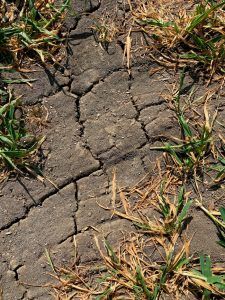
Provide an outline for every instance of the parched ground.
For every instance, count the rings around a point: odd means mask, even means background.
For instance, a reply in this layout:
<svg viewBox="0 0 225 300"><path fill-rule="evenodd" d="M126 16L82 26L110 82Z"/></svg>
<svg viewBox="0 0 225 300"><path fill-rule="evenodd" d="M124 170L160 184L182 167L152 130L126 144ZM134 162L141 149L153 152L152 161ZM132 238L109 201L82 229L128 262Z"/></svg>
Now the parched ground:
<svg viewBox="0 0 225 300"><path fill-rule="evenodd" d="M141 64L136 62L132 69L133 78L131 81L122 61L123 53L121 47L116 44L110 44L108 53L99 46L94 39L90 25L94 17L106 10L110 11L115 5L115 0L104 0L100 7L97 0L84 7L84 1L74 1L74 8L82 14L78 23L74 17L68 18L67 25L70 29L69 47L70 51L66 68L60 71L38 69L34 76L38 79L32 90L26 86L15 86L16 93L25 95L25 102L32 106L43 105L49 110L49 122L42 132L48 137L43 146L43 151L47 158L44 169L45 176L58 185L59 190L46 181L44 185L39 181L26 178L18 180L10 180L0 187L0 285L3 300L34 299L53 299L47 288L41 286L52 280L49 275L50 270L45 255L45 249L49 249L56 263L68 265L73 263L74 251L73 237L75 236L81 262L94 261L100 258L92 238L94 234L110 234L111 240L117 240L121 231L131 230L131 223L112 217L109 212L98 205L108 206L111 198L112 171L116 170L118 186L122 187L131 186L135 184L151 171L158 153L148 149L166 133L172 133L178 130L174 124L171 112L168 108L163 96L168 91L169 83L174 82L175 75L164 70L150 76L149 70L155 67L146 61ZM195 234L192 245L193 250L210 254L213 259L225 260L224 254L216 243L217 239L215 226L199 211L193 211L193 221L190 229ZM216 199L217 194L210 195Z"/></svg>

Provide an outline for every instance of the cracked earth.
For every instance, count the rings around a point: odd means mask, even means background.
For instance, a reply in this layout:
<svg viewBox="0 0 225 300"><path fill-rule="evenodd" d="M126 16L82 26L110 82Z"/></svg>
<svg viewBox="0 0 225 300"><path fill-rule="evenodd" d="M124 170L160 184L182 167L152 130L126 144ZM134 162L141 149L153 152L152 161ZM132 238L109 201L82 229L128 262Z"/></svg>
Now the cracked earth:
<svg viewBox="0 0 225 300"><path fill-rule="evenodd" d="M74 248L73 237L75 236L81 262L96 261L99 256L92 239L97 230L98 234L109 234L112 241L117 239L121 231L131 230L131 223L113 217L100 206L108 206L110 199L112 172L116 170L117 180L120 187L132 186L144 177L147 173L151 172L157 153L149 149L166 132L174 133L178 129L173 126L172 113L168 108L162 95L168 91L168 84L174 81L174 75L163 70L149 77L150 64L146 61L141 65L136 64L132 69L133 77L131 81L122 61L123 53L121 47L116 44L110 44L108 53L101 48L94 39L90 25L93 17L99 15L105 10L111 10L115 5L114 1L105 0L100 6L96 0L84 7L83 1L74 1L73 8L81 14L79 21L73 17L69 17L66 24L70 31L69 44L70 52L62 70L44 70L39 68L35 74L37 79L32 90L27 86L15 86L15 93L24 94L24 102L31 106L43 104L49 111L49 123L43 131L47 138L43 146L43 150L47 157L43 174L59 187L59 191L49 182L44 183L28 178L8 181L1 186L0 196L0 286L3 292L3 300L36 299L53 299L48 290L42 286L53 279L49 276L50 268L47 263L44 249L49 249L56 263L70 265L74 256ZM199 211L192 223L197 233L192 244L217 258L218 249L216 232L212 223L206 220L203 227L201 220L205 218ZM210 237L208 244L197 242L204 232Z"/></svg>

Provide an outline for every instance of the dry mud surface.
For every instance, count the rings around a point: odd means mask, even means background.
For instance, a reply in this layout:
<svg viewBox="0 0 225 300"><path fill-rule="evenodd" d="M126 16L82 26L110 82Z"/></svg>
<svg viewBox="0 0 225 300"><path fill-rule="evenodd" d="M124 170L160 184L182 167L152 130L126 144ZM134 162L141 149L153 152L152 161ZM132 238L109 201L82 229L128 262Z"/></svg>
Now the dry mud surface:
<svg viewBox="0 0 225 300"><path fill-rule="evenodd" d="M141 64L136 63L132 69L133 77L131 81L122 61L122 51L119 45L111 43L108 53L97 44L90 28L91 18L100 14L106 9L110 10L115 5L114 1L105 0L99 8L98 1L94 1L85 8L84 1L74 1L74 8L82 14L79 22L73 17L68 18L67 25L70 29L70 53L65 70L47 70L39 69L35 76L38 80L31 91L27 86L15 87L16 93L25 93L25 101L30 105L44 104L49 112L49 125L44 129L47 139L43 146L44 152L48 154L45 166L45 175L59 186L59 191L49 183L43 184L38 181L27 178L19 180L11 180L1 186L0 193L0 284L4 300L35 299L53 299L47 288L38 287L52 280L49 275L50 269L46 261L45 249L50 249L53 257L60 265L69 265L73 260L74 249L73 236L76 237L77 244L81 262L97 260L99 256L92 239L94 232L93 227L106 234L110 234L110 240L116 240L121 230L130 230L130 223L120 219L112 218L109 212L100 207L96 202L106 207L110 201L112 170L116 169L119 187L132 186L141 179L150 171L158 153L148 150L166 132L172 133L178 131L162 95L168 91L168 84L174 81L174 74L162 71L150 76L151 64L146 61ZM216 227L200 211L193 211L192 232L196 232L192 244L192 250L210 254L213 259L224 260L224 255L217 243ZM217 197L212 193L209 197ZM85 14L85 9L90 14Z"/></svg>

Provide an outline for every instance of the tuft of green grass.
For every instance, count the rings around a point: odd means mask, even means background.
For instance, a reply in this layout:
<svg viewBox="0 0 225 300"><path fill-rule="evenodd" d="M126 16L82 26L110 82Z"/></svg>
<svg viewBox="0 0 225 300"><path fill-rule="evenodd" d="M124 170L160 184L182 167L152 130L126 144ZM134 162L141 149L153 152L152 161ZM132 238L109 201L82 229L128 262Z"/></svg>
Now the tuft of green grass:
<svg viewBox="0 0 225 300"><path fill-rule="evenodd" d="M38 159L34 157L43 142L45 138L39 138L32 135L27 130L23 114L23 108L20 104L20 99L14 99L13 95L8 90L1 89L1 99L2 103L0 106L0 164L1 178L2 180L7 173L16 173L22 175L25 173L29 173L35 175L37 171Z"/></svg>
<svg viewBox="0 0 225 300"><path fill-rule="evenodd" d="M27 71L24 66L29 66L30 61L40 61L44 64L48 59L54 63L59 61L62 55L63 43L64 39L61 30L63 25L63 21L70 5L70 0L62 0L58 1L52 0L29 0L27 1L0 1L0 67L1 73L0 82L1 86L0 91L0 162L1 180L6 174L16 173L22 175L29 173L41 179L41 172L38 167L39 164L38 151L45 138L37 136L29 132L28 118L24 108L19 100L14 98L7 84L22 83L29 84L36 79L16 78L7 79L3 77L3 72Z"/></svg>
<svg viewBox="0 0 225 300"><path fill-rule="evenodd" d="M203 173L204 171L206 158L211 154L213 154L213 127L217 116L217 112L216 110L213 116L210 121L209 114L207 108L207 103L208 99L206 94L206 98L203 110L204 116L204 120L197 122L192 122L186 115L184 110L181 106L181 92L183 87L184 77L184 71L181 74L180 82L178 90L173 99L172 102L173 107L180 130L181 134L181 138L173 138L170 142L164 143L164 146L156 147L151 147L150 150L158 150L168 154L172 161L174 165L174 169L179 175L179 173L186 179L198 173Z"/></svg>
<svg viewBox="0 0 225 300"><path fill-rule="evenodd" d="M99 20L104 32L102 36L105 41L110 41L112 37L117 38L119 35L126 36L125 41L126 48L129 46L125 53L130 61L132 53L137 56L137 52L144 53L154 60L165 66L175 68L178 66L193 66L200 65L210 76L210 80L215 73L223 74L225 71L224 67L225 57L225 46L224 42L225 34L224 25L225 9L225 1L211 1L205 0L197 1L191 0L185 1L173 0L169 1L163 0L154 1L150 0L145 1L139 0L126 0L126 13L125 19L121 23L118 16L117 27L110 30L110 21L106 18ZM142 42L135 44L137 32L140 33ZM134 41L128 45L128 40ZM96 28L96 32L99 32L99 28ZM117 30L117 34L112 34Z"/></svg>
<svg viewBox="0 0 225 300"><path fill-rule="evenodd" d="M223 298L225 294L225 284L224 269L220 267L213 267L212 262L209 256L205 255L200 255L199 260L199 265L189 271L184 271L183 274L189 278L191 284L194 284L194 286L197 286L202 296L202 299L207 300L213 299L217 296L219 299L223 299Z"/></svg>
<svg viewBox="0 0 225 300"><path fill-rule="evenodd" d="M171 192L173 194L177 192L175 188L171 191L170 186L180 186L180 184L174 176L166 172L160 179L156 177L151 184L153 188L149 194L142 195L137 203L133 205L131 205L123 191L120 192L121 205L120 209L112 208L112 214L128 220L132 222L138 230L144 233L156 235L173 237L176 233L181 231L187 220L188 212L193 202L188 197L189 194L185 192L185 188L181 186L178 192L178 196L171 196ZM143 213L142 214L142 209L149 209L159 214L156 218L151 218Z"/></svg>
<svg viewBox="0 0 225 300"><path fill-rule="evenodd" d="M10 3L7 1L2 1L0 5L0 49L1 47L0 58L1 69L17 68L18 70L26 57L34 58L34 57L38 58L43 62L47 59L51 59L54 63L56 60L55 56L62 46L63 39L61 35L61 29L63 24L63 20L70 4L70 0L62 0L62 2L39 0L30 0L28 1L13 1Z"/></svg>
<svg viewBox="0 0 225 300"><path fill-rule="evenodd" d="M114 299L120 299L122 294L124 298L135 299L146 299L151 300L164 299L164 295L170 295L177 299L182 299L190 293L201 296L206 300L214 296L224 296L225 281L222 268L213 267L210 257L201 255L198 259L188 256L188 243L185 243L181 249L175 251L175 246L160 239L158 249L163 257L163 261L152 263L142 251L140 247L143 241L128 242L129 246L121 252L117 254L117 259L121 261L119 269L115 266L109 257L103 256L105 263L108 267L108 275L105 279L105 285L108 287L102 293L102 299L109 299L110 297ZM128 249L132 248L132 252ZM106 294L108 298L105 298Z"/></svg>
<svg viewBox="0 0 225 300"><path fill-rule="evenodd" d="M225 58L224 38L225 34L224 27L224 11L225 1L212 1L202 0L197 4L193 1L188 1L181 4L175 0L168 4L167 1L161 0L156 7L148 0L145 5L140 1L136 1L137 7L132 8L131 12L134 21L142 31L150 40L154 41L154 45L150 44L150 48L157 53L157 51L163 51L166 55L162 57L166 62L189 63L199 62L203 66L208 69L212 76L217 71L224 73L223 65ZM178 12L174 9L173 4L177 4Z"/></svg>

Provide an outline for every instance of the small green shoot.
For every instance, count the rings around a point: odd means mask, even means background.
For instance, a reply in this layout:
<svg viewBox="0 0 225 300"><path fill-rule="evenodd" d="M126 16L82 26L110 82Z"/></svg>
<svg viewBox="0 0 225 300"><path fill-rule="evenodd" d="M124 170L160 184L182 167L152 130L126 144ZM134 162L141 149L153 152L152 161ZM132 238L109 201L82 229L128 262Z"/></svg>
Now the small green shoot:
<svg viewBox="0 0 225 300"><path fill-rule="evenodd" d="M188 212L191 205L192 205L192 201L186 198L185 191L183 186L181 187L177 198L175 196L174 201L170 200L168 196L165 195L163 190L163 186L161 185L160 191L160 195L158 199L160 201L156 205L157 210L162 214L165 232L168 234L170 234L174 232L182 230L182 227L187 217Z"/></svg>

